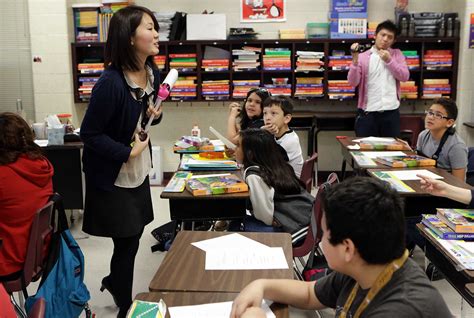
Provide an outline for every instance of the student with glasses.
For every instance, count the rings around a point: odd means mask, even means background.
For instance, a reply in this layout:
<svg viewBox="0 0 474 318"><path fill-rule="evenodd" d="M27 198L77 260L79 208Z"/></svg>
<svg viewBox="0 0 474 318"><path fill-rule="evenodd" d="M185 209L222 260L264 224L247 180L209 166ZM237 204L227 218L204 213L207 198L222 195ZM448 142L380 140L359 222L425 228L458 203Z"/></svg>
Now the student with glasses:
<svg viewBox="0 0 474 318"><path fill-rule="evenodd" d="M263 110L262 106L265 99L271 95L265 88L253 88L248 91L242 107L240 103L234 102L229 105L229 111L227 129L227 135L230 141L235 143L239 140L239 131L249 128L260 128L264 125L263 114Z"/></svg>
<svg viewBox="0 0 474 318"><path fill-rule="evenodd" d="M422 155L437 160L437 167L450 171L456 177L464 181L465 177L468 160L468 150L465 143L455 131L454 125L458 114L458 110L455 102L448 98L440 98L435 100L429 109L425 113L425 130L419 134L417 144L417 152Z"/></svg>
<svg viewBox="0 0 474 318"><path fill-rule="evenodd" d="M161 119L161 108L158 112L153 107L160 81L159 72L153 61L153 57L159 53L158 24L152 12L147 8L136 6L129 6L118 11L112 16L105 51L105 70L93 89L91 99L81 127L81 137L84 143L83 162L86 184L86 188L83 231L91 235L111 238L114 246L113 254L110 263L110 273L101 280L101 291L107 289L112 295L115 303L119 308L118 317L125 317L132 302L132 294L134 263L140 240L144 227L153 220L153 211L148 174L151 169L151 152L150 139L140 140L139 134L152 114L157 118L152 124L157 124Z"/></svg>

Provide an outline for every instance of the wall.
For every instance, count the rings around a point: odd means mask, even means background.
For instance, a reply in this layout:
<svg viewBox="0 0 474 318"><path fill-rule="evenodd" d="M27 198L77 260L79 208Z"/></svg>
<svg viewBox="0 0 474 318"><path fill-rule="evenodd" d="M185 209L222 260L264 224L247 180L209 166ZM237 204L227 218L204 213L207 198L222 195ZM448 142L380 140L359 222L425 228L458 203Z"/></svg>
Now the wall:
<svg viewBox="0 0 474 318"><path fill-rule="evenodd" d="M34 65L35 88L39 85L39 91L35 91L35 102L38 115L68 111L73 113L76 125L80 123L87 106L83 104L74 104L72 94L72 79L69 44L73 41L72 3L98 3L93 0L42 0L28 0L34 9L30 10L32 17L30 28L38 32L32 34L32 52L44 57L42 66ZM252 27L260 34L260 38L277 38L279 28L304 28L307 22L326 22L329 8L329 0L322 1L310 0L287 0L288 20L284 23L239 24L239 0L213 1L209 0L177 0L173 1L155 0L135 0L136 4L146 6L155 11L167 12L172 11L182 11L190 13L199 13L206 9L227 15L227 27ZM153 143L164 147L164 171L174 171L178 164L178 156L171 152L172 143L180 136L189 132L194 122L199 124L203 134L209 135L206 128L211 124L221 131L225 131L227 104L222 102L178 103L165 104L165 118L162 124L153 128L152 135ZM322 132L319 139L319 169L324 170L339 170L341 165L339 150L334 144L334 136L348 132ZM409 11L438 11L445 12L454 11L461 12L469 7L472 12L472 0L456 0L452 1L438 0L427 1L419 0L410 0ZM461 112L460 119L470 117L469 89L472 95L472 81L469 84L473 53L466 50L462 56L462 68L468 65L469 70L462 70L459 82L462 95L459 104ZM380 21L387 18L393 18L394 0L368 0L369 14L369 21ZM350 102L341 104L321 101L314 104L298 105L300 109L316 108L322 110L349 110L355 108L355 102ZM299 133L303 150L306 149L306 134ZM467 46L465 36L468 25L464 24L462 45ZM467 139L469 133L461 129L463 136ZM402 110L411 109L410 105L402 105ZM425 107L424 103L420 102L417 107ZM468 21L464 16L462 21Z"/></svg>

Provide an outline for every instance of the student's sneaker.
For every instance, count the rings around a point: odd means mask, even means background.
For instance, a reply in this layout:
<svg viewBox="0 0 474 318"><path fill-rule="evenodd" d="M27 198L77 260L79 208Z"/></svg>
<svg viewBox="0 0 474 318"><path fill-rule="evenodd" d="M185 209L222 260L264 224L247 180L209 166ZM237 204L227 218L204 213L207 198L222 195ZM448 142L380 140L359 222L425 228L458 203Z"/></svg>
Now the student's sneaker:
<svg viewBox="0 0 474 318"><path fill-rule="evenodd" d="M220 220L221 221L216 221L214 224L214 231L226 231L228 229L229 223L230 222L226 221Z"/></svg>
<svg viewBox="0 0 474 318"><path fill-rule="evenodd" d="M426 273L430 281L437 281L445 278L444 274L435 267L433 263L429 263L426 269Z"/></svg>

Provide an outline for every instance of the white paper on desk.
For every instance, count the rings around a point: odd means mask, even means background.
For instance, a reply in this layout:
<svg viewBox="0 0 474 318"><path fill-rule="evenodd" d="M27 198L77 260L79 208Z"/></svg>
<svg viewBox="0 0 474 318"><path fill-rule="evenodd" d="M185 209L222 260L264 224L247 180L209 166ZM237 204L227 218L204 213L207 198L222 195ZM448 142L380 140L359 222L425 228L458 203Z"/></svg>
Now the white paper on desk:
<svg viewBox="0 0 474 318"><path fill-rule="evenodd" d="M360 149L360 145L356 144L357 145L349 145L346 147L350 150L358 150Z"/></svg>
<svg viewBox="0 0 474 318"><path fill-rule="evenodd" d="M206 251L205 270L243 270L278 269L288 269L288 264L283 251L282 247L270 247L266 249L232 248L214 248Z"/></svg>
<svg viewBox="0 0 474 318"><path fill-rule="evenodd" d="M209 318L228 318L230 315L232 307L232 301L227 302L215 303L189 306L184 306L170 307L168 308L171 318L200 318L204 317ZM269 306L266 300L263 300L261 307L265 313L267 318L274 318L276 317L269 307Z"/></svg>
<svg viewBox="0 0 474 318"><path fill-rule="evenodd" d="M257 241L253 240L238 233L234 233L232 234L218 237L197 242L191 243L194 246L203 250L207 252L212 249L221 249L225 248L240 249L266 249L270 248L270 247Z"/></svg>
<svg viewBox="0 0 474 318"><path fill-rule="evenodd" d="M401 180L420 180L420 178L416 176L418 174L429 177L435 179L444 179L443 177L425 169L420 169L422 170L399 170L383 171L381 172L386 173L395 177Z"/></svg>
<svg viewBox="0 0 474 318"><path fill-rule="evenodd" d="M369 158L374 159L378 157L390 157L407 156L404 152L398 151L365 151L363 152L364 156L365 156Z"/></svg>
<svg viewBox="0 0 474 318"><path fill-rule="evenodd" d="M45 140L34 140L34 141L38 146L42 147L46 147L48 145L48 141L47 139Z"/></svg>
<svg viewBox="0 0 474 318"><path fill-rule="evenodd" d="M362 142L360 141L369 142L394 142L395 140L394 138L388 137L390 138L372 137L364 137L366 138L354 139L353 138L352 142Z"/></svg>

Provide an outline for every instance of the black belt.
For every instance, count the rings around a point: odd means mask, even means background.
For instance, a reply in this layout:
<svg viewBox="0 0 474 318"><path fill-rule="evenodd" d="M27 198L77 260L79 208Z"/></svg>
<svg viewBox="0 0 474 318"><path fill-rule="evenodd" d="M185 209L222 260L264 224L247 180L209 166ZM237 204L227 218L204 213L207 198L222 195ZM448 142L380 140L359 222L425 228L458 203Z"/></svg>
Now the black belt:
<svg viewBox="0 0 474 318"><path fill-rule="evenodd" d="M359 107L358 112L360 114L365 114L363 115L373 114L377 114L388 113L393 112L398 110L398 108L390 110L373 111L365 111L364 109L360 109Z"/></svg>

